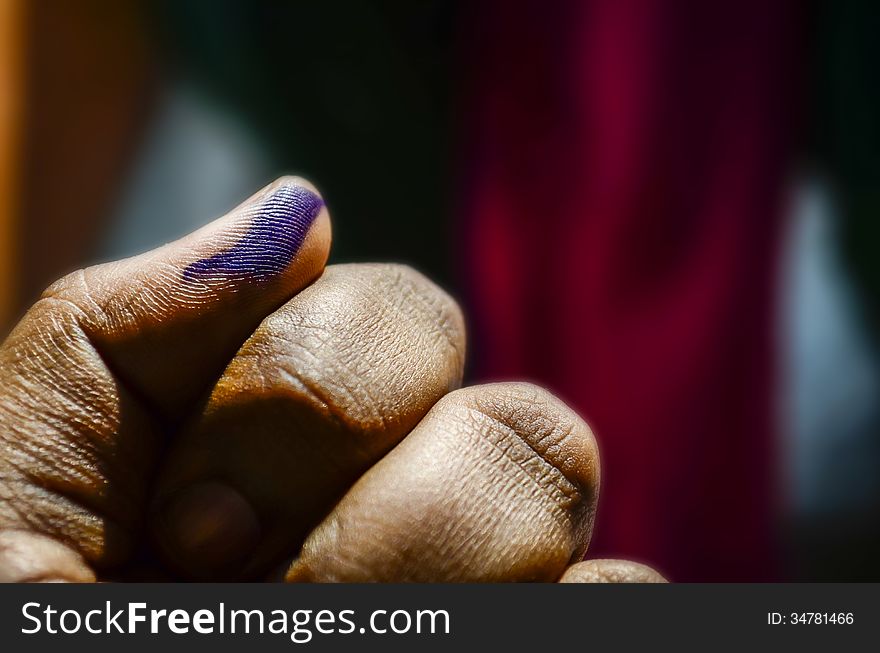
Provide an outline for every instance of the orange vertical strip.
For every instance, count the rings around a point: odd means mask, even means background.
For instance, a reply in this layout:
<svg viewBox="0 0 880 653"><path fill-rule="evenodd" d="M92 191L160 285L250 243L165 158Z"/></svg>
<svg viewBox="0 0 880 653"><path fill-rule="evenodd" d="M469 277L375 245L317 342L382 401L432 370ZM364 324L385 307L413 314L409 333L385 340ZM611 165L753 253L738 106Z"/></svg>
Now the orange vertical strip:
<svg viewBox="0 0 880 653"><path fill-rule="evenodd" d="M20 144L23 88L23 0L0 0L0 331L5 333L17 290L17 228L20 188Z"/></svg>

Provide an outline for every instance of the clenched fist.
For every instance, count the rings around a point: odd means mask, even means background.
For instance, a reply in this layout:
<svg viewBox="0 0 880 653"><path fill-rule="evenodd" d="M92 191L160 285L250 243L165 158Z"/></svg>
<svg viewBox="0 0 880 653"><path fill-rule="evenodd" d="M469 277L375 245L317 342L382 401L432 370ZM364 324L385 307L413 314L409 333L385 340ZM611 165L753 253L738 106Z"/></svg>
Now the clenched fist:
<svg viewBox="0 0 880 653"><path fill-rule="evenodd" d="M28 312L0 350L0 581L167 579L225 580L279 578L291 581L662 581L646 567L615 561L581 562L590 538L599 488L599 461L593 434L578 416L543 389L517 383L460 388L465 351L465 329L459 308L447 294L412 269L397 265L325 265L330 243L330 218L317 191L299 179L282 178L224 217L177 242L140 256L75 272L54 284Z"/></svg>

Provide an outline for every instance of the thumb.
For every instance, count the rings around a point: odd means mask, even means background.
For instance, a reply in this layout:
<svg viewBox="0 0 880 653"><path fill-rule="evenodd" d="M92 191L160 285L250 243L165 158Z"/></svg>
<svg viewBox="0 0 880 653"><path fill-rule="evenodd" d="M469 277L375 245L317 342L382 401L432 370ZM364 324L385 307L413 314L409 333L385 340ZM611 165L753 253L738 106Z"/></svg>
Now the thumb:
<svg viewBox="0 0 880 653"><path fill-rule="evenodd" d="M217 378L236 351L261 320L320 274L328 257L330 238L329 217L316 190L295 178L281 178L249 199L231 213L180 240L137 257L89 268L70 275L49 288L43 296L68 301L78 309L83 330L111 368L128 387L164 416L176 417L206 390L208 383Z"/></svg>
<svg viewBox="0 0 880 653"><path fill-rule="evenodd" d="M262 319L321 273L328 254L330 238L329 217L317 192L301 181L284 178L272 184L226 216L180 240L143 255L75 272L52 286L30 310L0 348L0 580L52 579L85 581L98 571L123 563L131 553L142 523L147 486L164 433L203 393Z"/></svg>

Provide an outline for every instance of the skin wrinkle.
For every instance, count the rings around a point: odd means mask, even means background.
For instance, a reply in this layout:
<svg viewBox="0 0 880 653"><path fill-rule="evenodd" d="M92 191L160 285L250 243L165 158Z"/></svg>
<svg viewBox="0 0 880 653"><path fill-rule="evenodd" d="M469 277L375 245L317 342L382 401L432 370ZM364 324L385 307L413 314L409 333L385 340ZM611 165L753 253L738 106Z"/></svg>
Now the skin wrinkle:
<svg viewBox="0 0 880 653"><path fill-rule="evenodd" d="M312 357L319 369L323 360L314 353L299 343L291 343L285 338L267 329L265 339L259 346L262 352L246 352L238 354L240 360L251 359L255 362L246 366L249 372L260 370L259 375L250 382L258 379L256 386L265 392L269 390L281 396L287 395L298 397L300 391L305 395L306 399L314 402L315 407L340 425L352 425L344 409L325 392L320 390L321 384L312 379L308 379L299 371L297 364L288 362L288 358L295 359L294 351L305 354ZM233 394L242 392L246 389L241 386L241 376L227 375L218 383L218 395L223 397L222 401L229 402ZM290 349L289 355L278 361L276 351ZM206 412L216 410L216 404L209 404ZM274 373L270 379L264 371L271 369ZM276 349L271 347L272 340L277 343ZM277 383L280 375L281 384ZM228 389L228 385L234 386Z"/></svg>
<svg viewBox="0 0 880 653"><path fill-rule="evenodd" d="M559 474L552 477L557 480L553 483L569 500L579 494L574 484L560 467L552 462L557 457L552 457L549 450L538 445L540 441L549 437L558 437L567 431L569 435L574 429L573 424L567 424L561 428L555 425L551 427L548 433L533 442L531 437L523 437L522 432L539 433L532 420L524 419L522 415L514 413L507 417L496 407L480 406L478 401L477 405L468 407L471 415L488 420L489 429L479 431L484 435L491 433L498 429L507 434L513 436L537 455L532 459L541 461L545 466ZM493 441L494 445L504 451L508 449ZM541 404L535 403L535 409L541 410Z"/></svg>
<svg viewBox="0 0 880 653"><path fill-rule="evenodd" d="M138 392L136 388L127 384L123 375L116 370L112 360L102 352L96 341L94 333L102 328L108 328L107 324L96 326L95 315L101 321L112 322L108 313L92 300L89 294L89 286L85 279L85 274L74 273L72 277L82 279L85 294L79 295L88 305L97 307L97 311L93 313L88 312L71 298L52 294L47 290L43 297L35 306L44 301L51 302L58 302L72 309L75 314L73 325L78 329L84 340L96 355L102 366L107 370L109 378L114 379L114 385L118 385L122 390L143 403L148 405L149 401ZM82 402L78 400L74 403L92 407L96 406L97 402ZM118 394L113 398L118 405L119 399ZM42 360L41 356L35 356L34 360Z"/></svg>
<svg viewBox="0 0 880 653"><path fill-rule="evenodd" d="M416 273L405 266L391 266L393 277L383 283L389 292L375 292L374 288L368 285L365 279L355 279L354 283L362 286L365 291L364 296L374 295L373 299L389 304L387 312L391 314L406 313L410 302L414 300L424 307L431 309L436 319L430 323L439 327L450 345L454 347L463 360L463 351L457 350L462 346L461 329L452 328L453 312L449 308L456 305L447 294L431 284L430 292L426 291L426 281L423 277L416 283ZM361 264L361 268L365 269L386 267L384 264ZM460 312L456 311L456 321L463 325L463 321ZM397 299L389 303L388 297ZM398 289L405 292L393 292Z"/></svg>
<svg viewBox="0 0 880 653"><path fill-rule="evenodd" d="M85 340L81 340L77 348L77 338L66 338L57 341L52 337L41 336L43 347L29 353L22 363L27 373L23 375L16 375L12 383L23 378L35 379L33 386L23 393L19 393L22 398L27 397L29 401L38 396L40 391L48 389L53 393L61 396L60 406L64 407L62 414L67 418L70 408L79 406L79 398L72 389L68 388L65 382L76 381L76 374L72 377L66 373L58 374L59 369L65 370L64 365L54 364L50 366L44 363L44 359L54 360L59 356L69 363L67 369L76 370L82 365L83 359L88 360L90 350ZM53 329L63 333L73 328L76 334L76 326L73 322L61 326L53 318ZM76 358L68 354L61 342L79 352ZM34 412L41 419L46 416L45 407L41 405ZM98 357L91 360L98 367L102 364ZM35 362L37 368L29 372L30 362ZM96 414L92 413L89 422L94 424ZM28 342L35 342L32 336ZM112 420L106 423L116 423ZM91 396L96 395L88 391Z"/></svg>
<svg viewBox="0 0 880 653"><path fill-rule="evenodd" d="M279 368L278 372L286 382L291 385L293 389L284 389L283 392L298 397L302 396L298 390L308 399L313 401L317 409L334 421L337 425L342 426L346 424L346 415L333 402L328 399L327 395L319 390L320 386L311 381L307 381L293 370L286 368Z"/></svg>
<svg viewBox="0 0 880 653"><path fill-rule="evenodd" d="M57 444L52 441L50 445L42 447L33 445L26 440L12 440L4 437L4 445L10 454L4 462L20 476L27 477L32 481L37 480L38 476L42 478L44 483L49 483L51 478L71 478L71 485L84 484L91 486L97 486L102 480L100 474L96 471L95 456L88 456L92 460L87 460L82 452L66 446L64 447L71 456L61 462L55 460L60 457L55 452L45 453ZM39 475L29 471L32 467L26 463L38 463ZM13 457L17 452L19 460Z"/></svg>
<svg viewBox="0 0 880 653"><path fill-rule="evenodd" d="M97 317L98 322L109 323L110 319L109 316L99 304L92 299L92 291L90 286L86 269L82 268L71 275L73 279L78 280L82 290L81 296L88 304L90 310L86 311L71 301L59 296L56 297L58 300L70 302L72 306L82 311L83 316L92 315ZM51 288L44 293L44 297L52 297Z"/></svg>
<svg viewBox="0 0 880 653"><path fill-rule="evenodd" d="M523 473L523 477L532 483L563 509L577 502L580 498L579 492L562 474L559 470L546 461L519 436L514 429L476 409L468 409L470 415L460 417L461 431L479 445L483 443L488 444L493 452L499 455L495 462L508 461ZM533 455L517 459L511 450L515 447L516 443L524 444ZM476 416L481 420L488 420L484 429L479 425L473 431L467 428L474 424L468 420ZM536 474L531 470L529 464L540 463L545 474Z"/></svg>
<svg viewBox="0 0 880 653"><path fill-rule="evenodd" d="M7 513L4 519L7 523L18 523L26 525L32 525L28 517L28 512L19 508L14 500L17 493L10 490L8 480L0 479L0 499L4 500L0 508L0 518L3 518L3 512ZM7 527L0 530L0 534L9 530ZM11 518L9 515L10 511L12 514Z"/></svg>
<svg viewBox="0 0 880 653"><path fill-rule="evenodd" d="M33 426L26 432L8 426L3 436L6 454L5 464L16 471L17 480L9 476L4 481L8 490L11 482L32 490L25 503L34 501L33 491L43 492L55 501L63 501L80 506L82 510L68 510L67 515L95 513L109 520L106 489L113 476L109 468L101 468L101 461L106 459L115 441L109 435L117 429L118 417L107 412L106 407L118 405L118 395L105 391L85 392L77 396L77 373L69 375L63 370L80 370L87 359L95 370L105 369L91 378L112 378L84 332L78 329L79 308L66 300L46 298L39 303L53 306L40 314L38 307L30 314L48 316L37 320L38 348L19 360L27 367L34 363L39 366L33 372L13 377L39 380L30 392L18 393L18 398L42 397L41 405L32 409L10 411L4 404L5 424L14 426L22 414L33 413ZM61 527L55 523L30 519L28 511L19 510L17 515L26 517L24 522L47 532L75 531L68 522ZM112 497L115 503L123 502L120 514L134 514L134 504L124 505L129 496L118 492ZM42 442L36 441L32 433L42 433L50 438ZM5 401L16 400L16 393L6 393ZM65 435L71 428L79 437L72 439ZM20 451L19 462L8 455ZM28 347L34 340L30 337L25 343ZM54 408L55 414L47 412L46 408ZM45 400L47 389L52 400ZM9 502L14 506L14 496ZM7 345L4 355L10 351Z"/></svg>
<svg viewBox="0 0 880 653"><path fill-rule="evenodd" d="M424 292L424 288L418 288L415 282L411 277L405 280L404 269L398 269L393 285L407 291L406 296L401 293L400 304L405 304L407 300L414 300L434 311L436 319L434 323L438 326L448 343L454 348L463 362L465 353L463 348L464 338L460 337L460 332L464 329L458 329L452 326L453 317L449 307L455 305L449 296L442 292L438 293L430 293ZM463 320L460 313L456 316L458 322L463 325Z"/></svg>
<svg viewBox="0 0 880 653"><path fill-rule="evenodd" d="M332 393L324 393L324 404L330 408L332 414L342 423L353 429L371 431L386 427L387 423L381 412L378 402L366 389L367 384L357 383L358 377L353 370L345 367L342 355L331 356L311 354L316 363L324 363L329 359L331 364L335 362L337 366L330 371L326 365L319 376L328 389L335 387L342 392L342 396L331 398ZM295 353L310 353L308 348L301 344L291 351L290 357L285 360L286 365L279 367L279 371L295 376L301 380L303 372L292 372L298 367L309 369L321 369L316 366L297 366ZM349 384L345 379L353 379L356 384ZM360 388L360 393L354 389L354 385ZM315 381L310 381L311 385L316 385ZM338 349L333 352L339 354Z"/></svg>
<svg viewBox="0 0 880 653"><path fill-rule="evenodd" d="M477 532L476 537L469 523L463 520L445 520L444 536L438 541L458 543L450 549L445 545L441 550L441 554L454 559L458 556L469 557L469 551L476 550L489 546L493 531L490 527ZM513 482L513 478L505 476L503 486L505 490L494 495L488 495L488 520L490 524L496 524L512 516L511 511L519 504L518 500L524 485ZM494 477L493 471L498 460L487 456L480 458L480 463L466 470L461 486L466 487L473 483L479 484L482 479ZM467 498L456 493L453 497L453 505L463 499L467 503ZM467 512L452 510L453 514L467 514ZM463 535L459 531L464 529L468 530ZM466 456L461 456L463 461Z"/></svg>
<svg viewBox="0 0 880 653"><path fill-rule="evenodd" d="M94 560L103 553L105 533L112 532L116 538L130 532L131 524L125 524L102 512L101 508L66 494L59 494L24 477L15 481L22 486L21 490L12 494L8 501L9 506L14 509L16 503L27 505L28 509L17 509L18 514L24 518L20 523L29 526L31 530L37 534L50 535L68 545L89 560ZM0 531L0 535L10 530L20 530L4 526Z"/></svg>
<svg viewBox="0 0 880 653"><path fill-rule="evenodd" d="M572 459L552 455L549 447L542 446L546 438L554 438L556 447L561 448L574 431L574 425L582 420L566 407L565 412L559 419L552 421L543 413L549 405L548 401L558 402L547 392L529 384L510 384L512 397L507 397L505 403L497 404L479 396L475 398L476 409L491 418L507 425L541 458L552 464L569 479L574 469L591 469L596 471L597 478L590 480L598 488L598 465L590 465L582 467L575 465L568 467L559 463L567 463ZM588 462L593 463L597 460L595 439L590 435L585 453ZM523 437L522 433L531 433L531 437ZM542 421L545 426L545 430L538 426ZM583 424L589 434L589 427ZM541 435L542 429L546 433Z"/></svg>
<svg viewBox="0 0 880 653"><path fill-rule="evenodd" d="M320 347L315 347L314 351L321 351L322 355L313 355L314 361L323 363L329 360L335 367L332 374L320 373L330 385L334 384L344 391L339 404L346 407L337 413L350 412L349 424L368 429L381 428L387 424L381 414L381 407L378 399L370 393L368 384L361 382L360 375L351 360L356 358L345 340L341 342L333 334L337 329L315 326L310 332L310 336L318 338ZM354 329L351 340L360 340L364 332L376 331L381 333L382 318L378 313L373 320L355 321L347 326ZM382 342L376 342L373 352L374 364L381 365L382 361L376 357ZM304 338L303 345L295 351L308 352L309 348L304 345L309 341ZM325 347L332 347L333 354L327 357ZM366 324L367 330L357 328ZM350 401L344 401L346 394ZM354 382L349 384L348 378ZM296 360L293 355L290 360ZM315 366L310 369L320 369Z"/></svg>
<svg viewBox="0 0 880 653"><path fill-rule="evenodd" d="M581 422L570 430L553 426L577 419L564 405L527 385L499 384L458 390L441 399L409 436L353 486L328 517L311 535L288 573L288 580L351 581L375 580L400 581L440 580L444 581L555 580L569 562L584 553L594 512L597 470L558 469L559 460L545 460L551 447L535 447L532 437L548 442L545 432L555 431L561 446L579 451L576 456L559 456L564 461L570 458L584 459L594 445L589 429ZM371 576L359 575L361 569L371 569ZM421 575L429 568L431 577Z"/></svg>
<svg viewBox="0 0 880 653"><path fill-rule="evenodd" d="M340 325L308 324L301 318L296 321L297 331L307 330L308 336L299 338L297 343L287 343L283 333L290 333L290 327L283 324L275 329L276 318L270 318L265 327L269 337L277 338L290 351L278 362L278 367L305 383L305 370L315 370L324 385L335 383L344 391L342 398L333 398L325 393L320 396L322 402L333 407L334 414L351 417L350 424L372 429L389 427L387 415L400 414L400 404L392 405L371 391L372 383L360 381L374 369L391 369L391 376L386 378L386 384L398 387L414 386L409 393L415 392L414 375L402 366L390 364L394 361L410 361L410 351L400 345L401 341L416 340L417 344L427 329L419 328L426 322L435 323L423 318L405 303L389 302L385 298L404 294L383 288L404 289L403 271L391 265L394 275L392 281L383 280L378 286L368 281L368 274L354 276L352 285L360 288L353 302L349 296L346 306L360 318L352 322L343 320L354 333L349 337L339 337ZM351 344L361 342L372 335L373 345L371 356L365 357ZM445 344L454 344L452 334L445 334ZM326 361L335 366L332 374L326 373ZM385 398L397 398L398 392L386 392ZM437 351L436 342L430 347L422 347L428 351ZM317 339L316 346L308 346L312 338ZM311 364L303 364L304 356L312 360ZM355 385L348 384L347 379L357 381ZM390 323L396 323L396 328L387 328ZM316 381L305 384L315 387ZM360 303L365 310L357 310ZM366 361L372 362L365 369ZM375 334L387 334L377 338ZM424 371L419 377L424 380Z"/></svg>

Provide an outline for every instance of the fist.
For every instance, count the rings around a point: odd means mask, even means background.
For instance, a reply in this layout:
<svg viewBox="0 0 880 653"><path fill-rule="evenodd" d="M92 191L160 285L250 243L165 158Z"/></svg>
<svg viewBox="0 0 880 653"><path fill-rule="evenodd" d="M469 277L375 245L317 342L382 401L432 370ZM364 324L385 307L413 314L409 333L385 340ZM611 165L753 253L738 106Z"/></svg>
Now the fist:
<svg viewBox="0 0 880 653"><path fill-rule="evenodd" d="M599 460L594 436L581 418L545 390L520 382L461 388L466 341L461 310L445 292L409 267L380 264L325 266L331 240L330 217L316 189L301 180L284 177L229 214L189 236L141 256L74 272L49 288L0 347L0 581L74 581L150 579L333 581L662 581L648 567L616 561L582 562L590 538L599 489Z"/></svg>

